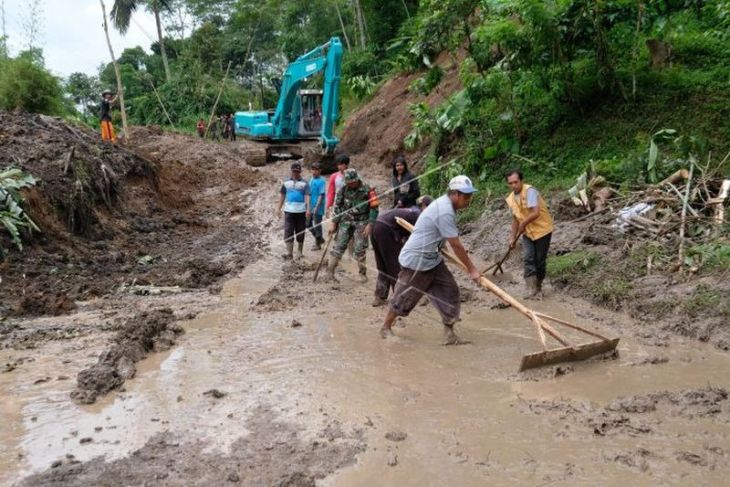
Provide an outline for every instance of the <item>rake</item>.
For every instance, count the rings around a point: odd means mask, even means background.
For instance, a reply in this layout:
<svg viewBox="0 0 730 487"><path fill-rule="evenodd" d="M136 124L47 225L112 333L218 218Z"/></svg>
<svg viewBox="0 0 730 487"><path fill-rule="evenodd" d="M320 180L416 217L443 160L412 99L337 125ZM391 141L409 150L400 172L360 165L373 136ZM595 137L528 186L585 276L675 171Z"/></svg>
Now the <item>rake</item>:
<svg viewBox="0 0 730 487"><path fill-rule="evenodd" d="M572 323L528 308L488 279L482 275L479 281L480 285L497 296L500 300L525 316L535 325L543 351L524 355L519 368L520 372L526 370L552 364L585 360L595 356L605 354L615 350L621 338L608 338L585 328ZM598 339L599 340L577 345L571 345L549 322L564 326ZM456 256L446 249L441 249L442 254L450 261L466 271L467 267ZM549 349L547 343L546 333L562 345L562 347ZM407 230L412 232L414 226L400 218L396 218L397 223Z"/></svg>

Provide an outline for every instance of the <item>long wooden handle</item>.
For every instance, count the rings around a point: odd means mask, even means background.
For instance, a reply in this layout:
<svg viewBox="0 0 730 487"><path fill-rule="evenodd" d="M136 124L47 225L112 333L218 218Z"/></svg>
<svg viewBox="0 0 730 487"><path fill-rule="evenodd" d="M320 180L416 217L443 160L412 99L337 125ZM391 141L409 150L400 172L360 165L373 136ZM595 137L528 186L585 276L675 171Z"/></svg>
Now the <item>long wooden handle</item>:
<svg viewBox="0 0 730 487"><path fill-rule="evenodd" d="M313 276L313 282L316 282L319 273L322 265L327 254L330 245L335 233L331 233L328 237L322 256Z"/></svg>
<svg viewBox="0 0 730 487"><path fill-rule="evenodd" d="M538 328L541 341L544 345L544 337L541 332L543 328L546 331L558 341L567 346L567 343L557 331L553 327L537 317L535 313L485 277L481 276L479 280L480 285L494 294L505 303L509 305L516 310L535 323ZM442 254L453 263L462 268L463 270L468 271L467 266L451 252L446 249L441 249ZM413 232L413 225L401 218L396 217L396 222L408 231Z"/></svg>

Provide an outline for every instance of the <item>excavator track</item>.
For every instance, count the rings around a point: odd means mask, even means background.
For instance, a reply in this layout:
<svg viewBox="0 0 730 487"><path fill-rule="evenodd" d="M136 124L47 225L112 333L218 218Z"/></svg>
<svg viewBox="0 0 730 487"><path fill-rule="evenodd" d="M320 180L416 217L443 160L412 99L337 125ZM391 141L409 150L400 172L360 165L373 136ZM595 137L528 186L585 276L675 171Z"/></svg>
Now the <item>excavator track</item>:
<svg viewBox="0 0 730 487"><path fill-rule="evenodd" d="M294 143L275 143L257 142L245 145L241 151L247 164L254 167L259 167L278 160L303 160L304 164L308 169L313 161L320 161L327 168L334 165L334 157L322 154L320 147L317 141L303 141ZM323 172L333 172L333 170L324 170ZM326 162L331 159L330 163Z"/></svg>

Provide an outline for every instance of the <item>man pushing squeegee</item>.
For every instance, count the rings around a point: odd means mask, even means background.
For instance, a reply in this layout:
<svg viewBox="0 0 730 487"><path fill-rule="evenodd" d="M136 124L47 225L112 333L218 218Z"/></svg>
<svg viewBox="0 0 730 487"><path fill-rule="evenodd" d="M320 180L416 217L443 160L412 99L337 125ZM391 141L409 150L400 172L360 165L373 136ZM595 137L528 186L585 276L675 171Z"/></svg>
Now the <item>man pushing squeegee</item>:
<svg viewBox="0 0 730 487"><path fill-rule="evenodd" d="M455 211L468 207L472 195L476 190L467 176L457 176L450 181L448 193L435 200L421 215L414 226L402 219L397 222L412 233L399 258L402 267L381 332L384 339L393 335L392 324L398 316L407 316L423 294L427 294L442 317L445 329L445 344L456 344L460 342L452 327L458 321L460 309L458 287L440 254L469 273L471 279L493 293L502 301L528 318L536 327L543 351L523 356L519 371L551 364L570 361L579 361L615 350L620 339L610 339L572 323L529 309L510 295L480 274L469 258L458 237L455 221ZM547 321L568 327L598 339L592 342L573 346ZM548 349L545 332L561 344L562 348ZM442 247L444 240L448 241L459 257Z"/></svg>

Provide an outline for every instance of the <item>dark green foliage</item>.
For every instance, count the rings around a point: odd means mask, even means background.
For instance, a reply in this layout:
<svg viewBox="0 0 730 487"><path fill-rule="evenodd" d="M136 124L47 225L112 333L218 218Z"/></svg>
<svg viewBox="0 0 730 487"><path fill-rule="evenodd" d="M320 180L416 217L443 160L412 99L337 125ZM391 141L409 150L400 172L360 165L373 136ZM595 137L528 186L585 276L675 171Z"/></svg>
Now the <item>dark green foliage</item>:
<svg viewBox="0 0 730 487"><path fill-rule="evenodd" d="M410 41L410 51L427 61L443 49L468 51L459 71L464 90L440 107L425 107L414 118L414 130L405 141L406 146L431 141L431 154L427 167L431 169L453 159L459 168L489 187L497 183L503 170L509 166L522 165L531 180L569 181L582 171L590 159L596 160L598 171L612 181L653 182L677 169L672 163L687 153L685 141L693 141L695 154L725 154L730 148L728 77L730 58L730 6L716 1L639 2L626 0L512 0L508 1L436 0L421 2L417 32ZM647 41L669 44L669 57L652 61ZM426 190L437 193L444 188L447 170L426 179ZM426 76L413 87L425 93ZM657 155L652 162L651 143L657 144ZM424 126L431 130L425 138ZM661 129L674 129L670 135Z"/></svg>
<svg viewBox="0 0 730 487"><path fill-rule="evenodd" d="M53 115L62 115L65 111L63 99L63 92L60 81L44 68L41 58L34 53L25 52L14 58L0 58L0 108L11 110L18 108L31 112L43 113Z"/></svg>

